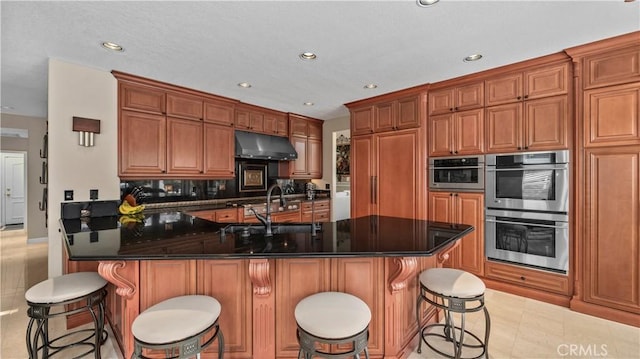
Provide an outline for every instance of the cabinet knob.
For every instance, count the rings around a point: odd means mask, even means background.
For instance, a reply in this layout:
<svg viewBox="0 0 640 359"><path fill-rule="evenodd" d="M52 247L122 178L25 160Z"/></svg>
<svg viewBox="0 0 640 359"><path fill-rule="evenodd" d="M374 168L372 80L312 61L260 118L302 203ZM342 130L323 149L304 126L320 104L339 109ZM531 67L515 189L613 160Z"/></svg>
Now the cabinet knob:
<svg viewBox="0 0 640 359"><path fill-rule="evenodd" d="M454 107L454 110L457 111L458 111L458 107Z"/></svg>
<svg viewBox="0 0 640 359"><path fill-rule="evenodd" d="M517 100L521 100L523 98L521 96L517 96Z"/></svg>
<svg viewBox="0 0 640 359"><path fill-rule="evenodd" d="M199 172L202 174L205 172L202 170Z"/></svg>
<svg viewBox="0 0 640 359"><path fill-rule="evenodd" d="M525 94L524 99L526 99L530 96L526 95Z"/></svg>
<svg viewBox="0 0 640 359"><path fill-rule="evenodd" d="M449 109L451 113L452 112L455 110L452 108Z"/></svg>
<svg viewBox="0 0 640 359"><path fill-rule="evenodd" d="M453 154L453 151L449 151L450 154Z"/></svg>
<svg viewBox="0 0 640 359"><path fill-rule="evenodd" d="M166 170L161 170L161 173L166 173Z"/></svg>
<svg viewBox="0 0 640 359"><path fill-rule="evenodd" d="M449 193L449 196L453 196L453 193Z"/></svg>
<svg viewBox="0 0 640 359"><path fill-rule="evenodd" d="M528 146L525 146L524 148L525 150L528 149Z"/></svg>
<svg viewBox="0 0 640 359"><path fill-rule="evenodd" d="M522 147L517 147L517 150L522 150Z"/></svg>
<svg viewBox="0 0 640 359"><path fill-rule="evenodd" d="M454 151L454 154L458 154L458 151Z"/></svg>
<svg viewBox="0 0 640 359"><path fill-rule="evenodd" d="M525 280L527 279L523 276L521 276L520 279L524 281Z"/></svg>
<svg viewBox="0 0 640 359"><path fill-rule="evenodd" d="M458 197L458 193L455 193L454 196L457 197Z"/></svg>

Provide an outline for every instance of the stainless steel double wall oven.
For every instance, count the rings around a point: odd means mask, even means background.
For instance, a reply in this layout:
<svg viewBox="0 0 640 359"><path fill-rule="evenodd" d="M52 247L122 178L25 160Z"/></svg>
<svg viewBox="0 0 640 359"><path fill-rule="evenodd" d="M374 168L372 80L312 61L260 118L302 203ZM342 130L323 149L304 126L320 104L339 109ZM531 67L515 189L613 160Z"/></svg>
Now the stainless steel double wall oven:
<svg viewBox="0 0 640 359"><path fill-rule="evenodd" d="M517 263L564 273L568 271L569 241L568 217L569 173L569 151L556 151L490 155L486 156L486 232L486 258Z"/></svg>

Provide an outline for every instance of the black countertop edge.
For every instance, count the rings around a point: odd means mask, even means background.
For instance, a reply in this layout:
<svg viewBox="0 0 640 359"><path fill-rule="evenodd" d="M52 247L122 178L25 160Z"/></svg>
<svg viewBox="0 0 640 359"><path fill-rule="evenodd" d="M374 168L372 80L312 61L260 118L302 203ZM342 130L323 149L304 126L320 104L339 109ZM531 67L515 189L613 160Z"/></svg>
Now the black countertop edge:
<svg viewBox="0 0 640 359"><path fill-rule="evenodd" d="M474 230L473 226L461 224L380 216L368 216L332 222L321 223L317 231L307 232L313 227L310 223L292 224L278 224L283 230L268 238L259 232L249 232L244 236L245 227L251 227L255 225L219 223L197 218L184 212L173 212L140 214L133 217L129 216L59 220L61 231L69 259L79 261L108 261L186 259L258 259L303 258L378 257L417 257L434 255Z"/></svg>
<svg viewBox="0 0 640 359"><path fill-rule="evenodd" d="M204 210L214 210L236 208L241 206L228 206L227 203L230 202L234 203L239 202L246 204L260 204L266 202L266 197L262 196L263 197L251 197L207 200L154 203L145 204L145 211L151 211L155 213L174 210L176 211L189 212ZM330 200L331 196L317 196L314 200L310 200L303 194L292 194L284 196L286 200L298 200L302 203L307 202L326 200ZM278 194L271 199L279 199Z"/></svg>

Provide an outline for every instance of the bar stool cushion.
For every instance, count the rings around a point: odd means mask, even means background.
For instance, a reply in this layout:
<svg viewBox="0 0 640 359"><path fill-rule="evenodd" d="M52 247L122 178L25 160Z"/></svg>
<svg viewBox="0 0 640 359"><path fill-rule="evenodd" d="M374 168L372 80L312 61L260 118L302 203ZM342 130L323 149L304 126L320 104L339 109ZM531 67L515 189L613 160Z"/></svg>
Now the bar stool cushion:
<svg viewBox="0 0 640 359"><path fill-rule="evenodd" d="M54 303L59 303L87 295L100 289L106 285L107 281L95 272L77 272L48 279L33 286L25 292L25 298L28 302L41 304Z"/></svg>
<svg viewBox="0 0 640 359"><path fill-rule="evenodd" d="M470 273L461 270L448 268L432 268L424 271L420 274L419 279L422 285L432 291L446 296L460 298L472 298L483 294L486 288L484 283L476 276Z"/></svg>
<svg viewBox="0 0 640 359"><path fill-rule="evenodd" d="M294 314L298 326L305 331L315 336L328 339L338 339L353 336L361 332L367 328L371 319L371 312L367 304L355 296L346 293L336 292L322 292L307 297L303 299L297 304Z"/></svg>
<svg viewBox="0 0 640 359"><path fill-rule="evenodd" d="M165 300L150 307L140 314L134 321L131 329L134 337L143 342L151 344L160 344L178 341L194 336L210 327L219 317L221 310L221 305L217 300L211 297L202 295L186 295Z"/></svg>

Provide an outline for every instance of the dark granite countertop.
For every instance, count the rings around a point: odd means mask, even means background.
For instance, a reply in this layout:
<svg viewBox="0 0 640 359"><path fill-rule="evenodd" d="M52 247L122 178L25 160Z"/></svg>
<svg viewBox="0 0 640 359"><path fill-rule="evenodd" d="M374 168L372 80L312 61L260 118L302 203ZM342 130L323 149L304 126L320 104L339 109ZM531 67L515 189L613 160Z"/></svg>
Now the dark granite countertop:
<svg viewBox="0 0 640 359"><path fill-rule="evenodd" d="M199 219L183 212L147 213L132 217L103 217L86 219L60 220L65 244L70 260L122 260L177 259L273 258L306 257L376 256L430 256L474 230L472 226L466 225L389 217L373 216L321 223L313 236L311 224L274 224L274 232L285 232L266 237L261 232L262 224L226 224ZM250 228L242 233L244 227Z"/></svg>

